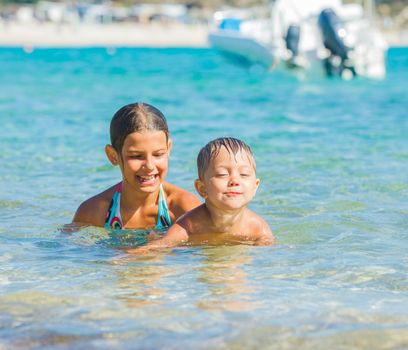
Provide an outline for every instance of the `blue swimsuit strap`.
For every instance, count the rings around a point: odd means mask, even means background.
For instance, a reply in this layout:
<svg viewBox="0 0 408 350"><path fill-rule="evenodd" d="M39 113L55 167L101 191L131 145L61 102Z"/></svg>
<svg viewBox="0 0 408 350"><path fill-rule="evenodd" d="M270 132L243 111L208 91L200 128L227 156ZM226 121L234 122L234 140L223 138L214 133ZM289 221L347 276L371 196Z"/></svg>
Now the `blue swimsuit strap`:
<svg viewBox="0 0 408 350"><path fill-rule="evenodd" d="M162 185L161 183L160 187L158 203L158 212L156 228L162 229L163 228L167 228L171 226L171 220L169 212L166 201L164 190Z"/></svg>
<svg viewBox="0 0 408 350"><path fill-rule="evenodd" d="M120 229L124 226L123 225L122 219L120 213L120 199L122 188L122 183L120 183L117 187L117 189L114 194L112 198L108 212L106 218L104 226L104 228L111 229Z"/></svg>

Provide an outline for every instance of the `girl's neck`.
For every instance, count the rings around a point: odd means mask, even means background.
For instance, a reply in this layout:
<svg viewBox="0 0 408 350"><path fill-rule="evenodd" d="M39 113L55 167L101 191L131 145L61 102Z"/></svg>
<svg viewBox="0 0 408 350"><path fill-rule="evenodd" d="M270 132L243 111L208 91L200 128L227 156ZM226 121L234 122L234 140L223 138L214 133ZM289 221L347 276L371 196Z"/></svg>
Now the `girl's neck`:
<svg viewBox="0 0 408 350"><path fill-rule="evenodd" d="M160 188L153 192L145 192L139 191L134 188L124 181L122 183L121 203L121 207L125 208L129 210L136 210L141 207L146 207L156 205L159 194Z"/></svg>
<svg viewBox="0 0 408 350"><path fill-rule="evenodd" d="M239 226L242 221L246 208L244 207L238 209L228 210L223 210L215 207L210 203L207 200L205 204L207 209L212 223L212 227L214 231L221 233L227 233L232 231L235 227Z"/></svg>

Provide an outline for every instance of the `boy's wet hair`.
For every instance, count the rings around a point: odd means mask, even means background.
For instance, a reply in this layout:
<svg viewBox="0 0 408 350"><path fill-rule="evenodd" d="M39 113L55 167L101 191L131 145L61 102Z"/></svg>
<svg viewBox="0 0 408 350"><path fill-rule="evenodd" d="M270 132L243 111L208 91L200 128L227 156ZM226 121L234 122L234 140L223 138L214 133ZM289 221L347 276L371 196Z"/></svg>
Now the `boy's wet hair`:
<svg viewBox="0 0 408 350"><path fill-rule="evenodd" d="M118 153L121 153L124 142L127 136L133 132L150 131L164 131L167 141L169 138L169 132L166 119L162 112L155 107L146 103L141 103L139 102L126 105L119 109L112 118L110 125L110 136L111 144Z"/></svg>
<svg viewBox="0 0 408 350"><path fill-rule="evenodd" d="M216 157L220 151L221 147L225 147L227 151L235 156L240 150L246 153L251 163L256 170L256 165L254 156L252 151L248 145L244 142L238 139L230 137L222 137L211 141L204 146L200 151L197 158L197 165L199 178L202 180L205 172L208 168L212 159Z"/></svg>

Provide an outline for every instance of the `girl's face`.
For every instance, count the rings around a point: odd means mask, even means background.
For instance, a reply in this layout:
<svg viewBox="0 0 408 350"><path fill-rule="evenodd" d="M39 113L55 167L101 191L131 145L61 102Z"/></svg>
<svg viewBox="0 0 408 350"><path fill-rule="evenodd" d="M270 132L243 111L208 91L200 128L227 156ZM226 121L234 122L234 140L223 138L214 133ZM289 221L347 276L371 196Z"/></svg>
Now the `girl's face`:
<svg viewBox="0 0 408 350"><path fill-rule="evenodd" d="M171 141L166 139L166 134L162 131L143 131L129 134L126 138L123 145L121 156L118 161L123 175L123 180L133 188L143 192L153 192L158 190L159 186L164 180L168 170L168 160L171 147Z"/></svg>

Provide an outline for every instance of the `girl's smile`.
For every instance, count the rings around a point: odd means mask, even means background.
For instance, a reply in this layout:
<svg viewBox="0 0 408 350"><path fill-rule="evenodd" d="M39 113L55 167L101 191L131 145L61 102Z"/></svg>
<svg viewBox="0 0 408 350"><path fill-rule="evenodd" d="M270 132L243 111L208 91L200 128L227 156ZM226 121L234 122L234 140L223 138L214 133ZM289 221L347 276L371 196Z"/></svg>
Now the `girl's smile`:
<svg viewBox="0 0 408 350"><path fill-rule="evenodd" d="M158 175L144 176L140 176L136 175L137 180L138 180L140 185L143 186L153 186L158 178Z"/></svg>

